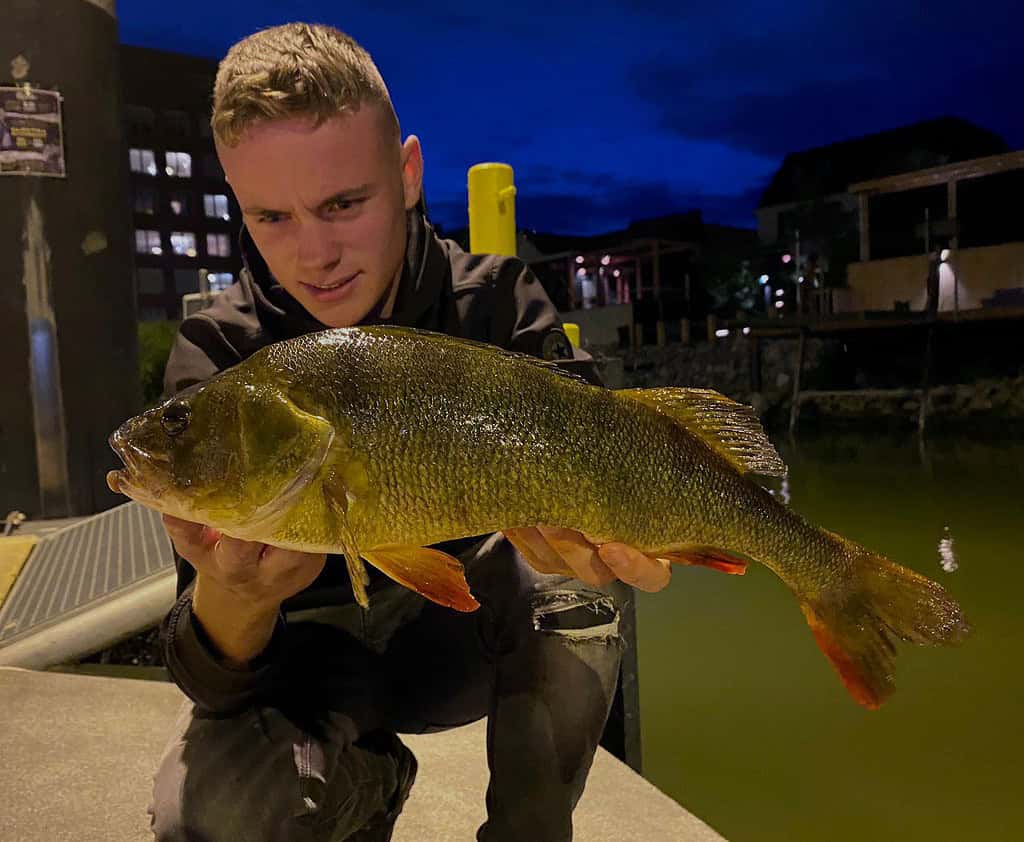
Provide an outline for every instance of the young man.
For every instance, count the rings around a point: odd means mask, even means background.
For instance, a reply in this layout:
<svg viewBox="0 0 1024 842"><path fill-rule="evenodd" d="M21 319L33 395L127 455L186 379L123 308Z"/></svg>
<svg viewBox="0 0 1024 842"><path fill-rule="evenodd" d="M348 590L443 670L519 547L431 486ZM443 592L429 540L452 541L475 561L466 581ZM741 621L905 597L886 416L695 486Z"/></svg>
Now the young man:
<svg viewBox="0 0 1024 842"><path fill-rule="evenodd" d="M354 603L343 561L234 540L202 525L164 518L179 556L179 599L163 625L165 659L173 678L190 698L156 775L151 813L158 840L387 840L415 776L415 760L395 734L439 730L488 716L488 817L479 840L569 840L572 834L571 814L584 786L615 688L620 653L615 602L596 587L617 578L648 591L668 584L667 567L622 544L595 547L569 529L517 530L513 536L524 557L500 534L445 546L463 561L471 588L483 607L468 616L442 608L376 574L365 613ZM526 266L513 258L471 255L435 235L420 209L423 165L419 141L402 135L384 83L370 57L351 38L329 27L291 24L256 33L233 47L218 69L212 121L220 161L243 211L242 245L246 268L240 280L209 308L184 321L167 367L168 394L210 377L273 342L329 327L382 323L431 329L549 358L571 352L551 303Z"/></svg>

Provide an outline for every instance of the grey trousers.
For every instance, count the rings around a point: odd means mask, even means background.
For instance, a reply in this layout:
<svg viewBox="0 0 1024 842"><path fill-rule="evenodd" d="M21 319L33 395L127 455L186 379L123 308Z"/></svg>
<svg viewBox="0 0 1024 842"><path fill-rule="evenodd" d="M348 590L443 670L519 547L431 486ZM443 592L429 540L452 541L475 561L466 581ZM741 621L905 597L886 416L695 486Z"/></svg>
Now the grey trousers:
<svg viewBox="0 0 1024 842"><path fill-rule="evenodd" d="M354 605L311 612L298 624L290 614L289 703L251 709L231 718L205 716L189 703L182 710L153 782L152 828L158 842L280 842L390 838L359 834L370 823L392 823L410 786L415 764L394 734L439 731L487 717L487 756L490 775L486 798L487 818L477 835L478 842L567 842L572 839L572 813L583 791L615 692L622 647L616 602L609 594L564 577L537 574L499 534L482 541L462 555L468 581L482 608L467 615L441 607L400 586L390 584L374 592L367 612Z"/></svg>

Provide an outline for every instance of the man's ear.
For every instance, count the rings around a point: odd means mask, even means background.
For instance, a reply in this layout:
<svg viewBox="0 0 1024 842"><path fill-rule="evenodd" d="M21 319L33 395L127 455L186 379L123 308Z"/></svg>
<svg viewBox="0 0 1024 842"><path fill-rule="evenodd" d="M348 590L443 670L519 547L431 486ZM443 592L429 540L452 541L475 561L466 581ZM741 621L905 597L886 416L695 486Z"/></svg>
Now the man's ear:
<svg viewBox="0 0 1024 842"><path fill-rule="evenodd" d="M418 138L414 135L409 135L402 145L401 157L404 203L406 210L412 209L419 201L422 189L423 171L424 166L421 146Z"/></svg>

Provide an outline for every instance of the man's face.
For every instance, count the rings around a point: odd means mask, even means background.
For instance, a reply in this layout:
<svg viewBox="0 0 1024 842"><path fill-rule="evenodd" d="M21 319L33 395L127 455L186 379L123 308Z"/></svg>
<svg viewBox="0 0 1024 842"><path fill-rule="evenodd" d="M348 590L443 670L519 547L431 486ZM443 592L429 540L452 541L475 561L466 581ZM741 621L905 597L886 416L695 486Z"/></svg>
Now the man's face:
<svg viewBox="0 0 1024 842"><path fill-rule="evenodd" d="M332 328L356 325L382 297L402 268L406 242L406 213L419 199L422 177L422 158L418 140L413 135L400 145L377 106L367 105L355 112L336 117L315 128L310 120L300 118L275 121L251 127L235 148L218 144L218 153L227 178L239 202L247 228L277 281L319 321Z"/></svg>

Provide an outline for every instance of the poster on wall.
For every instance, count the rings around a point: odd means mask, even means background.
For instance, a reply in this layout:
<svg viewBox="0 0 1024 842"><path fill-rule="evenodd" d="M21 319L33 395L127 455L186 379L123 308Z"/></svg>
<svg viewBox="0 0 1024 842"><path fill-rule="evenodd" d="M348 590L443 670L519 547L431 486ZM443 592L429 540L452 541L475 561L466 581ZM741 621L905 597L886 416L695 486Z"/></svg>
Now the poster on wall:
<svg viewBox="0 0 1024 842"><path fill-rule="evenodd" d="M36 89L24 85L16 87L0 87L0 175L18 175L62 178L66 176L61 107L62 97L58 91Z"/></svg>

